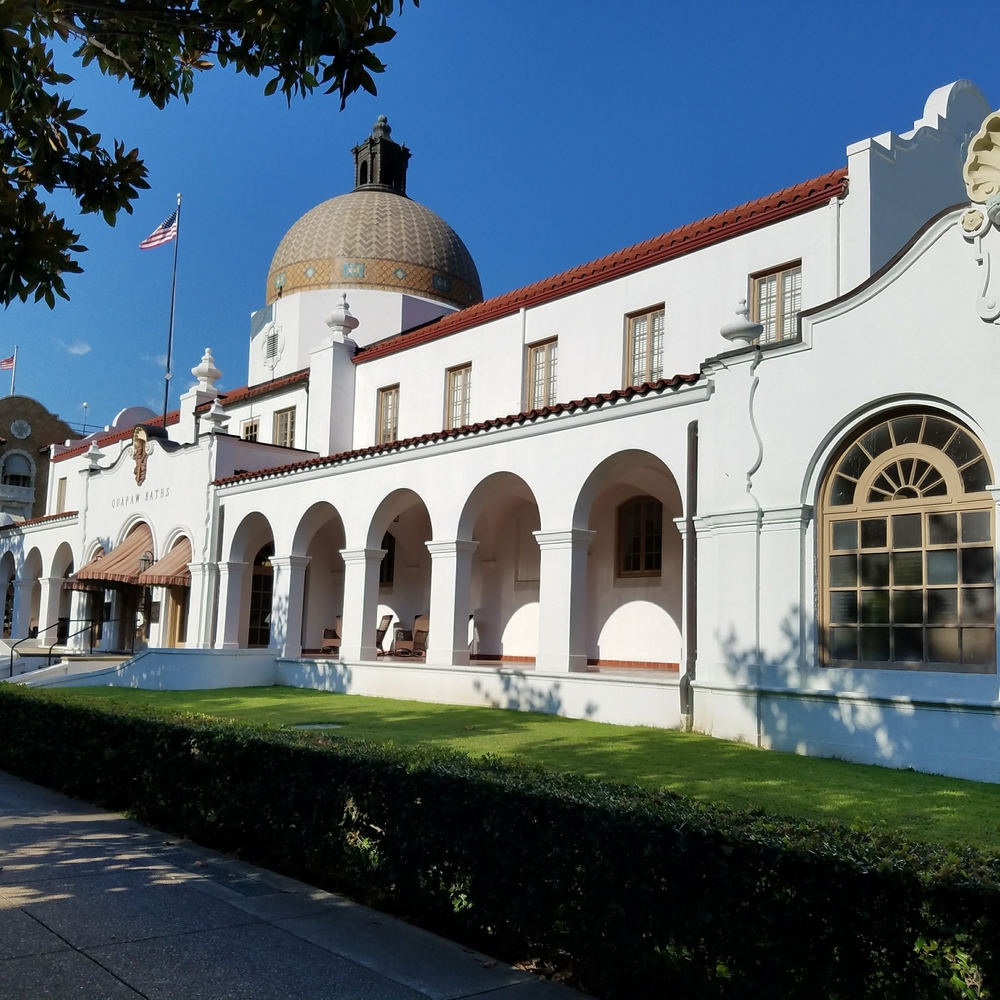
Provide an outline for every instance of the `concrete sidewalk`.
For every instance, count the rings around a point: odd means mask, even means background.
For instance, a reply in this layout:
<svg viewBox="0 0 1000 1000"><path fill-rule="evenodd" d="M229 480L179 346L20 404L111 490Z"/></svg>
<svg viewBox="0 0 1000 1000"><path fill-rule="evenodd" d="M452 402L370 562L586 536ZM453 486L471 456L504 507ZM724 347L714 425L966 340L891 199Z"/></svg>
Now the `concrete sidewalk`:
<svg viewBox="0 0 1000 1000"><path fill-rule="evenodd" d="M265 998L361 1000L449 1000L471 997L493 1000L569 1000L577 994L387 916L287 878L239 862L41 788L0 772L0 995L4 998L155 998L211 1000Z"/></svg>

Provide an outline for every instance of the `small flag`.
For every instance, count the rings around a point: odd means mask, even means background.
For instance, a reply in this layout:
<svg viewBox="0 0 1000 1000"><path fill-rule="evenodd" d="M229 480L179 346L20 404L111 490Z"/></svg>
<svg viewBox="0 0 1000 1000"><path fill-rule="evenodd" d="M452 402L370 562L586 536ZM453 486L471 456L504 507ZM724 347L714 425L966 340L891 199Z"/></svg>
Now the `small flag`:
<svg viewBox="0 0 1000 1000"><path fill-rule="evenodd" d="M151 249L172 241L177 238L177 219L178 213L176 209L157 229L139 244L140 249L146 250Z"/></svg>
<svg viewBox="0 0 1000 1000"><path fill-rule="evenodd" d="M13 370L15 363L15 355L12 355L6 358L0 359L0 370Z"/></svg>

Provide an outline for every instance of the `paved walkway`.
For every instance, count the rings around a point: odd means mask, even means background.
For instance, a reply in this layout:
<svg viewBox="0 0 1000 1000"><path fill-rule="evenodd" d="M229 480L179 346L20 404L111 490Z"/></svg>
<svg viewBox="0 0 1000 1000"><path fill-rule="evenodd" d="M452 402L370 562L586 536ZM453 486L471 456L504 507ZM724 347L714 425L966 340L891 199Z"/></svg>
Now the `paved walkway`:
<svg viewBox="0 0 1000 1000"><path fill-rule="evenodd" d="M572 1000L577 994L387 916L303 884L239 862L41 788L0 772L0 998L99 1000L136 997L209 1000L266 998L360 1000L458 1000Z"/></svg>

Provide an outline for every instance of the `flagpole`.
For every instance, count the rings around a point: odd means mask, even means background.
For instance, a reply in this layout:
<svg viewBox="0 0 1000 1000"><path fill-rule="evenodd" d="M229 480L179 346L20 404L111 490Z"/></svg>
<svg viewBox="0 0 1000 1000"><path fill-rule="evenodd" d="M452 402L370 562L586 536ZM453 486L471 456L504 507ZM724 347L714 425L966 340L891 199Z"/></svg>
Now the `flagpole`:
<svg viewBox="0 0 1000 1000"><path fill-rule="evenodd" d="M170 312L168 339L166 358L166 364L163 415L163 426L166 428L170 382L171 378L172 350L174 327L177 268L182 194L178 193L177 197L176 234L174 241L173 270Z"/></svg>
<svg viewBox="0 0 1000 1000"><path fill-rule="evenodd" d="M15 344L14 357L12 368L11 384L10 395L13 396L14 392L16 372L17 354L18 349Z"/></svg>

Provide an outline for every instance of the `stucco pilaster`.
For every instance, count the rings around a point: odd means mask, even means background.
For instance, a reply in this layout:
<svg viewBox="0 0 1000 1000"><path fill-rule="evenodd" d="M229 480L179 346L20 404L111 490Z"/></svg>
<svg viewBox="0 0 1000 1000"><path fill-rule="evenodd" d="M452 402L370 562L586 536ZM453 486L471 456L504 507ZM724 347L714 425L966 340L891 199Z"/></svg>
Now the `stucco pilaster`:
<svg viewBox="0 0 1000 1000"><path fill-rule="evenodd" d="M590 530L574 528L565 530L532 532L540 548L539 629L536 669L547 671L586 671L587 665L585 622L588 548L596 532Z"/></svg>
<svg viewBox="0 0 1000 1000"><path fill-rule="evenodd" d="M451 540L447 541L429 541L425 543L432 559L430 610L430 629L426 657L428 664L445 665L464 665L469 663L468 622L472 556L478 546L478 541Z"/></svg>
<svg viewBox="0 0 1000 1000"><path fill-rule="evenodd" d="M340 651L340 658L345 661L370 661L376 659L376 629L377 623L379 568L386 550L379 548L341 549L345 567L342 645Z"/></svg>

